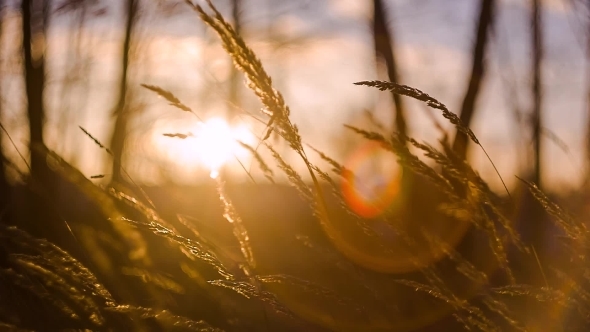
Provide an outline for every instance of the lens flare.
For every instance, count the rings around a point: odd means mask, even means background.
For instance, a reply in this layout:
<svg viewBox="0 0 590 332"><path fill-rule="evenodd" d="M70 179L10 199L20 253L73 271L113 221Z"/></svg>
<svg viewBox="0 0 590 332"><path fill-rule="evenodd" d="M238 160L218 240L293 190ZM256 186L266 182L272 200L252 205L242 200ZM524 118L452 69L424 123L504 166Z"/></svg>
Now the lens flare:
<svg viewBox="0 0 590 332"><path fill-rule="evenodd" d="M343 174L342 191L346 202L352 211L365 218L374 218L382 214L392 203L399 192L399 180L401 176L401 169L397 163L394 155L386 151L378 142L371 141L364 144L350 155L345 165L348 172Z"/></svg>

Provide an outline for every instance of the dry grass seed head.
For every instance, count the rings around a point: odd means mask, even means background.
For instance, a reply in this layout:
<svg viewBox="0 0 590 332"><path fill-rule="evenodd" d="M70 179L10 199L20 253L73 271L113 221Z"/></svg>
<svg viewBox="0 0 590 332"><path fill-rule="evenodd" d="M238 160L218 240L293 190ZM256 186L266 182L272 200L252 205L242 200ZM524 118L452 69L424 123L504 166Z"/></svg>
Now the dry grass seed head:
<svg viewBox="0 0 590 332"><path fill-rule="evenodd" d="M247 230L244 225L233 204L225 191L224 183L218 178L218 185L217 187L219 196L224 208L223 217L232 224L234 235L240 246L240 249L248 265L243 267L245 274L251 276L253 271L256 267L256 263Z"/></svg>
<svg viewBox="0 0 590 332"><path fill-rule="evenodd" d="M260 154L256 149L249 145L243 142L239 141L238 142L240 145L251 153L257 162L260 168L264 175L271 183L275 183L274 180L274 174L272 170L264 160Z"/></svg>

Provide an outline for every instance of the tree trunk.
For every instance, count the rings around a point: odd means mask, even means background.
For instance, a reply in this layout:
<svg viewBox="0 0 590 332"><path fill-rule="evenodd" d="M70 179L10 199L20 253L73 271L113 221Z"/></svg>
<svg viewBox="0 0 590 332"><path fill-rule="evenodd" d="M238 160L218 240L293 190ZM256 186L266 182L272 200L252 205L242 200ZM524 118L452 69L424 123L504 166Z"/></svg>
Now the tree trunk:
<svg viewBox="0 0 590 332"><path fill-rule="evenodd" d="M383 59L386 65L388 78L392 83L399 83L396 61L394 55L394 42L387 23L387 16L383 5L382 0L373 0L374 9L373 32L375 51L377 59ZM399 134L407 135L407 127L404 109L401 96L392 92L392 96L395 107L395 121L394 126Z"/></svg>
<svg viewBox="0 0 590 332"><path fill-rule="evenodd" d="M584 186L590 185L590 20L588 20L586 30L587 35L586 36L586 90L587 88L586 97L586 113L587 119L586 130L586 168L584 178ZM586 10L590 12L590 2L587 2L587 6Z"/></svg>
<svg viewBox="0 0 590 332"><path fill-rule="evenodd" d="M9 201L11 188L7 180L6 166L4 162L5 156L2 147L2 143L5 133L0 131L0 223L4 215L4 211L9 208ZM2 29L4 21L4 10L5 2L4 0L0 0L0 45L2 45L3 38ZM0 101L2 94L2 86L0 85ZM1 102L0 105L0 118L2 114ZM0 77L0 83L2 82Z"/></svg>
<svg viewBox="0 0 590 332"><path fill-rule="evenodd" d="M485 58L489 35L489 30L493 27L494 9L494 0L482 0L477 31L476 41L474 46L473 55L472 69L467 90L463 100L460 116L461 120L465 126L469 127L475 112L475 106L482 82L485 76L486 71ZM464 133L457 131L453 145L453 149L459 158L466 159L467 147L470 139Z"/></svg>
<svg viewBox="0 0 590 332"><path fill-rule="evenodd" d="M122 162L124 151L129 118L128 83L128 76L129 54L136 17L137 12L138 0L127 0L126 7L126 12L127 20L122 52L122 66L118 100L115 109L116 120L111 141L111 148L113 156L112 183L123 182L122 169Z"/></svg>
<svg viewBox="0 0 590 332"><path fill-rule="evenodd" d="M44 146L43 133L44 112L43 97L43 93L45 81L44 60L44 34L43 11L35 8L33 0L22 0L22 20L24 67L26 96L28 104L27 109L27 113L29 120L29 127L30 141L29 145L31 153L30 159L31 175L39 181L43 181L48 175L48 171L46 163L42 154L34 153L36 148Z"/></svg>
<svg viewBox="0 0 590 332"><path fill-rule="evenodd" d="M539 0L532 0L532 15L531 19L532 29L533 62L532 71L533 81L532 85L533 105L532 119L534 154L534 158L533 181L541 188L542 181L541 176L542 165L541 164L541 151L542 147L541 136L542 121L541 116L542 92L541 81L541 64L543 53L542 45L541 16L541 5Z"/></svg>
<svg viewBox="0 0 590 332"><path fill-rule="evenodd" d="M59 193L58 188L59 183L56 175L49 168L46 159L47 155L43 137L43 130L45 117L44 100L45 72L45 40L50 19L51 2L47 0L40 1L30 0L23 0L21 4L22 16L22 41L24 76L30 139L29 143L31 176L29 186L26 191L24 209L14 208L20 210L15 215L16 224L35 236L45 238L55 242L64 239L71 239L71 230L55 212L53 206Z"/></svg>
<svg viewBox="0 0 590 332"><path fill-rule="evenodd" d="M531 0L532 60L532 85L533 107L531 119L531 124L533 133L534 155L534 163L532 172L528 176L530 180L540 186L541 184L541 112L541 72L542 49L541 44L542 40L541 29L541 7L539 0ZM523 241L535 249L539 259L542 263L548 256L546 234L550 227L544 207L534 198L527 189L522 200L518 220L519 220L521 236ZM540 285L543 283L537 272L533 272L537 266L532 261L527 263L523 262L522 268L528 278L530 283Z"/></svg>

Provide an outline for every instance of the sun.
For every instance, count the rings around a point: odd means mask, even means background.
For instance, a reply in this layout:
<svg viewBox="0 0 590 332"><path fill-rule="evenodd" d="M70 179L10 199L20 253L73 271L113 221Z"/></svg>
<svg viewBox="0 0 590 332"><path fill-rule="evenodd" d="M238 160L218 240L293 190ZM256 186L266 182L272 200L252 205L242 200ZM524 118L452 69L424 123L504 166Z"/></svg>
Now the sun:
<svg viewBox="0 0 590 332"><path fill-rule="evenodd" d="M212 118L198 124L194 134L195 139L190 151L186 153L194 153L200 163L209 169L211 178L215 178L219 175L219 171L222 166L235 158L243 157L248 152L238 143L241 142L251 144L253 140L253 135L245 125L230 126L228 122L221 118Z"/></svg>
<svg viewBox="0 0 590 332"><path fill-rule="evenodd" d="M255 137L245 123L230 124L224 119L217 116L195 124L183 123L160 123L154 133L159 137L155 142L158 150L165 158L187 169L202 167L206 168L210 173L210 178L217 178L221 168L233 162L237 159L243 162L251 157L249 153L239 142L251 145L255 143ZM162 137L162 133L180 133L188 136L184 139L173 139L169 137Z"/></svg>

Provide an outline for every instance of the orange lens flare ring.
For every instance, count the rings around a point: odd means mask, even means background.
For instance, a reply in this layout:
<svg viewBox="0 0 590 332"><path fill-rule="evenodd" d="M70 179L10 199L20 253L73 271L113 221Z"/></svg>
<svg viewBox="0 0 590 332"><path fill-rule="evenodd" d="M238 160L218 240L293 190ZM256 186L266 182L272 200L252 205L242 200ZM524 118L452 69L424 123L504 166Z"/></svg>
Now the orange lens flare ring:
<svg viewBox="0 0 590 332"><path fill-rule="evenodd" d="M348 171L342 174L343 180L341 184L341 188L345 201L352 211L364 218L374 218L382 214L392 203L399 192L399 179L401 175L401 168L397 166L394 155L385 150L379 142L371 141L362 145L351 154L344 166Z"/></svg>

